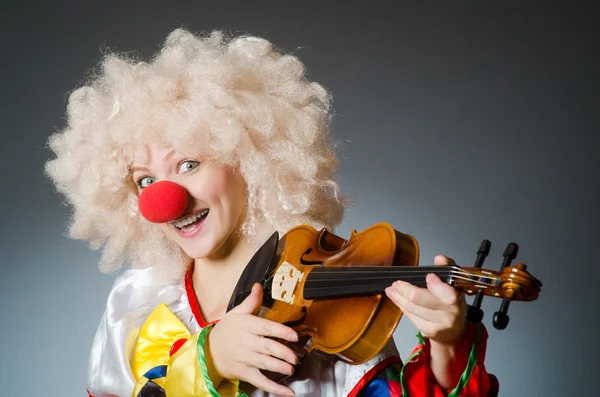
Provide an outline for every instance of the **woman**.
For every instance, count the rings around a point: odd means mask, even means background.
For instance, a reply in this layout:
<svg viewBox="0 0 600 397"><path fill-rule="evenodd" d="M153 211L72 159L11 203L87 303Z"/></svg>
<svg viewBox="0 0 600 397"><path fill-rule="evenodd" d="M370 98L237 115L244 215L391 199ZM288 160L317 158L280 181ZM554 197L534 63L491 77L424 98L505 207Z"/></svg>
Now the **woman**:
<svg viewBox="0 0 600 397"><path fill-rule="evenodd" d="M255 37L226 38L218 31L203 37L178 28L169 35L160 52L148 64L113 53L105 56L99 72L69 96L67 128L51 137L50 146L57 157L47 163L47 173L74 208L70 236L89 241L93 248L103 248L100 269L108 273L128 262L132 267L117 278L93 344L89 368L88 393L94 396L149 396L266 395L345 396L454 395L485 396L490 389L484 362L487 335L484 326L466 323L464 296L432 274L427 277L427 288L420 288L398 281L386 289L386 294L420 330L418 345L404 366L392 341L369 362L355 366L312 354L294 374L295 353L277 339L293 341L299 337L292 328L255 316L261 304L261 288L255 286L246 300L232 310L226 310L235 285L254 253L275 230L282 234L299 223L332 230L341 222L345 202L333 177L338 161L329 133L331 95L320 85L305 79L304 66L297 58L274 50L268 41ZM261 369L292 376L286 385L267 378ZM436 265L448 264L449 259L438 255Z"/></svg>

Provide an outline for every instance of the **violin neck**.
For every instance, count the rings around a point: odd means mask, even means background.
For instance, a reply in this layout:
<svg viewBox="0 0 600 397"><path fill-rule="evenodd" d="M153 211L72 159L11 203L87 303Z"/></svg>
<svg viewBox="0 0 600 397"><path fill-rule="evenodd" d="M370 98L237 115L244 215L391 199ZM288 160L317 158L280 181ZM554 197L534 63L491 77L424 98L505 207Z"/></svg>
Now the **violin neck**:
<svg viewBox="0 0 600 397"><path fill-rule="evenodd" d="M461 269L455 265L448 266L411 267L397 266L326 266L313 268L307 276L303 292L304 298L310 300L340 298L355 296L361 296L381 293L395 281L401 280L419 287L426 287L426 274L434 273L443 281L452 286L454 282L453 272Z"/></svg>

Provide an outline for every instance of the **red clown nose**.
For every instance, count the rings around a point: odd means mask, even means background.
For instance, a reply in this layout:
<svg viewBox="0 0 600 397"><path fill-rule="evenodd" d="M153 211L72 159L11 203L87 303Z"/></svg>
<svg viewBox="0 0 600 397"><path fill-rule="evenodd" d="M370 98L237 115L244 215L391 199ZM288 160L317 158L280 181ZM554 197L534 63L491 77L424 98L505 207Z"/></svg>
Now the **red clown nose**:
<svg viewBox="0 0 600 397"><path fill-rule="evenodd" d="M145 188L140 195L139 200L139 206L141 214L149 221L155 223L165 223L179 218L184 212L188 204L188 195L186 190L181 186L173 182L167 181L160 181Z"/></svg>

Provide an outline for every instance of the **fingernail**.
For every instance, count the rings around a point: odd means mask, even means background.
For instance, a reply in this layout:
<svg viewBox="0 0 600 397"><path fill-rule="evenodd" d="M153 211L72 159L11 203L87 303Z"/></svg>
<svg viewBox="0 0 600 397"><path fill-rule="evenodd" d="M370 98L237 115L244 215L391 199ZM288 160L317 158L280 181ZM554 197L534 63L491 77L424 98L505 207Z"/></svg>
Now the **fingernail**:
<svg viewBox="0 0 600 397"><path fill-rule="evenodd" d="M293 397L296 395L292 392L287 392L286 391L285 396L289 397Z"/></svg>
<svg viewBox="0 0 600 397"><path fill-rule="evenodd" d="M287 338L289 341L296 342L298 341L298 336L295 334L289 334Z"/></svg>

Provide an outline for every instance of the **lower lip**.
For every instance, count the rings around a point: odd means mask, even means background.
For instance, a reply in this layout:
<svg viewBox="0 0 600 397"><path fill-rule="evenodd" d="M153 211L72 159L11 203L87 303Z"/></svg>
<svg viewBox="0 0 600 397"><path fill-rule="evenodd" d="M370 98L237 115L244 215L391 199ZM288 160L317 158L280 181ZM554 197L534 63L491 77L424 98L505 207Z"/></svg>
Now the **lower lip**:
<svg viewBox="0 0 600 397"><path fill-rule="evenodd" d="M179 236L183 237L184 238L191 238L199 234L203 229L205 223L210 215L210 212L208 215L199 222L198 222L193 225L193 229L188 231L187 232L174 226L173 227Z"/></svg>

